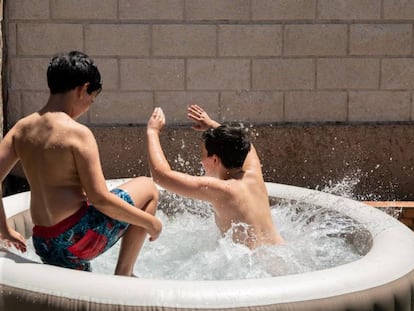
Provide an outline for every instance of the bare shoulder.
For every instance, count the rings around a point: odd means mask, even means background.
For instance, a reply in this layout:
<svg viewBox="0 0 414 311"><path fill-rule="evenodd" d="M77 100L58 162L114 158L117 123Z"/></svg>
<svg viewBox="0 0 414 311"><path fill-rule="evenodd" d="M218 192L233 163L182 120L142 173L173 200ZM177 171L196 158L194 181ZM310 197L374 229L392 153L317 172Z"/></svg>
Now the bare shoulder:
<svg viewBox="0 0 414 311"><path fill-rule="evenodd" d="M14 126L8 131L11 132L18 132L23 130L27 127L30 127L35 121L38 117L38 115L37 113L33 113L29 115L18 120Z"/></svg>
<svg viewBox="0 0 414 311"><path fill-rule="evenodd" d="M213 197L219 200L228 202L232 201L236 198L243 198L245 194L245 189L244 182L240 180L236 179L230 179L226 180L214 178L213 177L213 181L210 186L213 193Z"/></svg>
<svg viewBox="0 0 414 311"><path fill-rule="evenodd" d="M82 140L89 140L94 138L94 136L91 130L86 126L82 124L75 121L70 125L70 128L75 138Z"/></svg>
<svg viewBox="0 0 414 311"><path fill-rule="evenodd" d="M34 128L36 127L32 124L34 124L36 119L36 115L37 114L33 113L17 121L7 132L2 142L3 143L13 143L15 142L23 139L32 133Z"/></svg>
<svg viewBox="0 0 414 311"><path fill-rule="evenodd" d="M25 160L26 166L29 166L31 162L31 155L36 154L43 154L43 157L38 158L39 163L45 161L50 164L55 162L55 159L60 158L61 160L66 159L67 162L71 162L70 158L73 156L73 153L84 152L88 147L93 149L94 145L94 137L90 129L84 125L74 120L64 113L47 113L43 114L35 113L20 120L15 126L13 130L13 144L19 157Z"/></svg>
<svg viewBox="0 0 414 311"><path fill-rule="evenodd" d="M58 134L64 141L68 138L76 137L85 138L92 135L92 133L88 127L74 120L64 113L57 115L41 115L38 113L33 113L19 120L11 130L16 134L33 134L40 135L44 138L50 138Z"/></svg>
<svg viewBox="0 0 414 311"><path fill-rule="evenodd" d="M243 178L239 179L234 179L230 180L227 189L226 193L230 196L238 198L238 201L243 201L246 203L252 199L264 196L267 196L267 192L265 184L262 175L257 173L255 170L245 172Z"/></svg>
<svg viewBox="0 0 414 311"><path fill-rule="evenodd" d="M64 141L73 148L89 146L95 142L94 136L91 130L87 126L76 121L68 117L68 119L57 123L55 131L55 135L64 137L58 137L60 142Z"/></svg>
<svg viewBox="0 0 414 311"><path fill-rule="evenodd" d="M262 184L262 180L260 180L261 175L259 175L255 172L245 172L243 178L239 179L235 179L233 178L225 180L212 177L203 176L197 177L199 187L207 189L210 192L216 197L220 196L221 197L231 198L234 197L243 198L249 191L247 190L253 187L257 187Z"/></svg>

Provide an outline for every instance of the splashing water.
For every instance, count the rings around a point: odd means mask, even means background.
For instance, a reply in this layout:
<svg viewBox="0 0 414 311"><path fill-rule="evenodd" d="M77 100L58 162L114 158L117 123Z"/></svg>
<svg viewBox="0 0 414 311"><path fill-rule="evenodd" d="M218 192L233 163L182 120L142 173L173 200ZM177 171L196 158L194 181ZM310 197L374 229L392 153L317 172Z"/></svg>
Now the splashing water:
<svg viewBox="0 0 414 311"><path fill-rule="evenodd" d="M145 243L133 272L141 278L187 280L219 280L260 278L300 273L333 267L359 259L367 250L359 249L351 242L358 233L365 231L360 225L351 219L325 208L301 203L280 202L272 206L272 217L286 244L279 246L263 246L253 250L232 241L230 231L222 237L215 224L213 212L209 204L180 197L162 190L160 197L160 205L157 215L162 221L164 225L162 234L157 241ZM112 274L115 266L120 244L118 242L114 247L91 262L93 271L99 273ZM33 250L33 246L29 244L29 250L26 256L32 260L39 261Z"/></svg>
<svg viewBox="0 0 414 311"><path fill-rule="evenodd" d="M335 182L329 179L325 186L320 189L320 191L344 197L356 200L361 200L374 201L378 200L381 201L381 196L376 194L371 193L363 196L363 197L355 197L355 190L358 185L360 181L359 176L360 172L356 172L350 176L346 176L341 180ZM378 208L389 215L397 219L401 216L402 208L386 207L382 208ZM375 168L377 168L381 165L377 164Z"/></svg>

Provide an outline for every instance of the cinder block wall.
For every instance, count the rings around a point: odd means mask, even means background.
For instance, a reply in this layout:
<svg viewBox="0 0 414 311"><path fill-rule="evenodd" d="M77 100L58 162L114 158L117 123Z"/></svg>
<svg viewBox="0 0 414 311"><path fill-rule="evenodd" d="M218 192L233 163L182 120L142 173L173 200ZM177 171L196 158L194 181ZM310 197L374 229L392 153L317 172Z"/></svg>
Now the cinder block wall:
<svg viewBox="0 0 414 311"><path fill-rule="evenodd" d="M93 128L99 143L106 176L113 178L148 173L143 138L143 127L154 106L162 106L167 115L166 147L173 166L186 170L176 163L197 163L198 148L186 148L198 137L187 128L186 105L199 102L219 121L242 121L251 126L257 148L261 152L266 180L287 183L314 188L346 177L359 175L360 183L355 191L407 198L413 196L412 175L414 160L409 154L413 119L414 61L414 0L189 0L4 0L5 55L4 72L6 128L43 105L48 96L45 74L46 65L54 53L75 49L84 51L95 59L103 75L104 89L87 115L80 120ZM344 148L334 148L340 139Z"/></svg>

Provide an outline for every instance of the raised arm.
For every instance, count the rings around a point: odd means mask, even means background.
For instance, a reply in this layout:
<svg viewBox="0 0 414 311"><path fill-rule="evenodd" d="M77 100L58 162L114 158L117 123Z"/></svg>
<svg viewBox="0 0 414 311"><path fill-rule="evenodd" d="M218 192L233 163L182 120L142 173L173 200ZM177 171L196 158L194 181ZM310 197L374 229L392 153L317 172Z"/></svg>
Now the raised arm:
<svg viewBox="0 0 414 311"><path fill-rule="evenodd" d="M188 108L188 115L187 113L188 118L194 121L193 129L200 131L204 131L210 128L217 128L220 124L220 123L210 118L206 111L201 107L197 105L190 105ZM243 165L243 170L248 171L246 170L252 171L258 174L262 175L261 165L260 160L257 154L255 147L251 143L251 150L248 154Z"/></svg>
<svg viewBox="0 0 414 311"><path fill-rule="evenodd" d="M165 116L161 108L157 107L149 118L147 126L147 141L148 161L152 176L155 182L164 188L172 192L188 197L207 201L211 202L217 189L217 183L214 182L214 178L203 176L195 176L172 170L166 158L161 145L159 135L161 130L165 124Z"/></svg>

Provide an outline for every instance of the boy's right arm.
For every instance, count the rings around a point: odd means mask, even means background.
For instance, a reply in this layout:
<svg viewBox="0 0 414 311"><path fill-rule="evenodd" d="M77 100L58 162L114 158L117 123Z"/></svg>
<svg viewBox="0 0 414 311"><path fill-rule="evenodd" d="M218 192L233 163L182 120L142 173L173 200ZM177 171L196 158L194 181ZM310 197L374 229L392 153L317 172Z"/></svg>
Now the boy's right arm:
<svg viewBox="0 0 414 311"><path fill-rule="evenodd" d="M13 146L13 134L16 128L12 128L4 138L0 144L0 177L1 183L13 167L17 162L18 158ZM4 240L9 248L12 244L17 249L23 252L27 251L26 250L26 245L24 237L18 232L14 230L8 226L3 204L1 186L0 189L0 239Z"/></svg>
<svg viewBox="0 0 414 311"><path fill-rule="evenodd" d="M157 107L154 111L149 120L147 126L147 140L148 160L152 176L155 182L164 188L174 193L192 198L211 202L215 200L221 192L222 183L218 183L218 179L216 178L204 176L194 176L173 170L170 166L166 158L160 143L159 133L165 124L165 117L161 108Z"/></svg>

